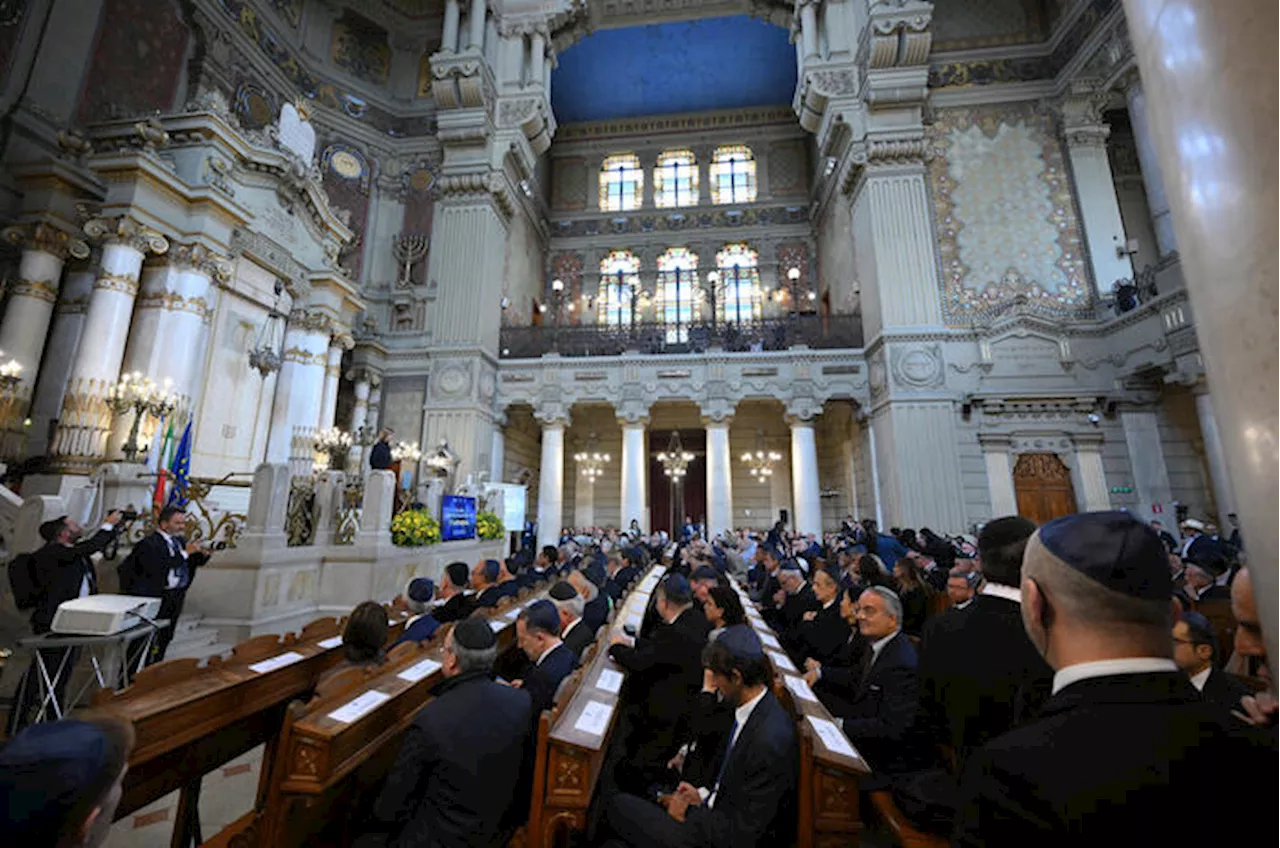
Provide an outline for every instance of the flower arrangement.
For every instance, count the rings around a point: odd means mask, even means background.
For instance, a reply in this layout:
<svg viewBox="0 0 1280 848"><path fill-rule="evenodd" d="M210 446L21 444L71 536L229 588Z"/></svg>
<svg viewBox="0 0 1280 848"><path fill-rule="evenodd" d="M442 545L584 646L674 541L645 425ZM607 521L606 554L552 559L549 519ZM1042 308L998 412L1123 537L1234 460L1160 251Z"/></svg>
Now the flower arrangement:
<svg viewBox="0 0 1280 848"><path fill-rule="evenodd" d="M415 547L432 545L440 542L441 538L439 521L425 509L409 509L401 512L393 517L391 524L392 541L396 546Z"/></svg>
<svg viewBox="0 0 1280 848"><path fill-rule="evenodd" d="M493 511L480 511L477 515L476 521L477 525L477 534L481 540L497 540L502 539L505 533L505 528L503 522Z"/></svg>

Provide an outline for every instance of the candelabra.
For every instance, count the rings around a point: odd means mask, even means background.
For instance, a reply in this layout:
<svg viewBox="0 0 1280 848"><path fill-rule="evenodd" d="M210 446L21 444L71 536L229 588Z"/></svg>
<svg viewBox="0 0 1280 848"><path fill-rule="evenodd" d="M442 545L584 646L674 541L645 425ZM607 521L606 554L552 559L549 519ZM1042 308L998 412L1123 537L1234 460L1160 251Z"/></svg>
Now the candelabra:
<svg viewBox="0 0 1280 848"><path fill-rule="evenodd" d="M686 475L688 466L694 459L694 454L684 450L678 431L672 431L667 450L656 455L663 467L665 475L675 482L679 482Z"/></svg>
<svg viewBox="0 0 1280 848"><path fill-rule="evenodd" d="M331 427L316 434L313 447L314 451L325 456L327 468L333 469L341 467L348 451L353 445L353 435L336 427Z"/></svg>
<svg viewBox="0 0 1280 848"><path fill-rule="evenodd" d="M283 325L283 316L275 307L283 290L283 284L277 279L275 286L275 302L268 312L263 324L260 328L254 346L248 353L248 360L251 367L258 371L264 379L271 374L279 371L283 362L280 348L283 344L283 329L280 334L280 344L276 343L275 323L278 318Z"/></svg>
<svg viewBox="0 0 1280 848"><path fill-rule="evenodd" d="M122 451L125 460L136 463L143 452L137 441L141 424L146 415L162 418L172 413L177 406L178 398L171 390L172 381L167 379L160 385L137 371L122 376L116 385L108 389L106 401L115 414L123 414L131 410L134 412L134 419Z"/></svg>
<svg viewBox="0 0 1280 848"><path fill-rule="evenodd" d="M574 455L574 460L582 470L582 474L590 484L594 484L604 474L604 468L611 460L610 455L597 450L595 433L589 437L586 451L579 452Z"/></svg>
<svg viewBox="0 0 1280 848"><path fill-rule="evenodd" d="M422 458L422 452L417 443L398 442L392 448L392 457L394 461L405 463L416 463Z"/></svg>
<svg viewBox="0 0 1280 848"><path fill-rule="evenodd" d="M428 236L421 234L403 234L393 238L393 252L397 260L401 263L402 271L398 284L402 288L409 288L412 284L412 267L425 256L428 246Z"/></svg>
<svg viewBox="0 0 1280 848"><path fill-rule="evenodd" d="M15 359L11 359L6 363L0 364L0 398L8 399L14 395L21 382L20 376L23 366ZM3 351L0 351L0 358L3 358Z"/></svg>
<svg viewBox="0 0 1280 848"><path fill-rule="evenodd" d="M743 463L747 465L753 478L759 482L764 482L773 475L773 465L782 459L782 455L775 450L765 450L763 434L758 434L756 450L744 452L741 458Z"/></svg>

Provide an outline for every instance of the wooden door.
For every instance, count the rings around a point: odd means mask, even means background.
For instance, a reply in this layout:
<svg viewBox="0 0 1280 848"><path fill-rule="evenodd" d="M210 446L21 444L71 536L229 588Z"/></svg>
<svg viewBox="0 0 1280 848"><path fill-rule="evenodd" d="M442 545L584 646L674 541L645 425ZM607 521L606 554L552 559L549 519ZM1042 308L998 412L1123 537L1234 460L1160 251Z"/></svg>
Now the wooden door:
<svg viewBox="0 0 1280 848"><path fill-rule="evenodd" d="M1019 514L1039 524L1043 524L1051 519L1076 512L1076 502L1069 470L1057 455L1052 453L1023 454L1018 457L1013 473L1014 484Z"/></svg>

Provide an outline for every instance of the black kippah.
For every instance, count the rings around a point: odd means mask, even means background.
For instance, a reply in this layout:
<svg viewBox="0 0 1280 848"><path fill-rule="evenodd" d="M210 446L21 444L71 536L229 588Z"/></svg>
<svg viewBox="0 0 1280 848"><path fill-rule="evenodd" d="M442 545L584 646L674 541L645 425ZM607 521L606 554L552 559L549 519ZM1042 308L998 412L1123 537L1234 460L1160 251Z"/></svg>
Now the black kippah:
<svg viewBox="0 0 1280 848"><path fill-rule="evenodd" d="M562 601L570 600L577 596L577 591L568 581L559 581L551 587L548 594L551 599Z"/></svg>
<svg viewBox="0 0 1280 848"><path fill-rule="evenodd" d="M469 570L466 564L461 562L454 562L446 566L446 573L451 583L455 586L461 588L467 586L469 575Z"/></svg>
<svg viewBox="0 0 1280 848"><path fill-rule="evenodd" d="M41 538L48 542L53 541L62 530L68 517L64 515L59 517L45 522L39 525L38 531Z"/></svg>
<svg viewBox="0 0 1280 848"><path fill-rule="evenodd" d="M460 621L456 624L453 633L454 643L461 647L472 650L485 650L496 646L496 636L485 620L469 618Z"/></svg>
<svg viewBox="0 0 1280 848"><path fill-rule="evenodd" d="M1074 514L1055 519L1040 527L1036 535L1043 550L1065 565L1109 589L1136 598L1153 601L1168 599L1173 589L1166 549L1153 529L1123 510ZM1039 554L1029 550L1028 558Z"/></svg>

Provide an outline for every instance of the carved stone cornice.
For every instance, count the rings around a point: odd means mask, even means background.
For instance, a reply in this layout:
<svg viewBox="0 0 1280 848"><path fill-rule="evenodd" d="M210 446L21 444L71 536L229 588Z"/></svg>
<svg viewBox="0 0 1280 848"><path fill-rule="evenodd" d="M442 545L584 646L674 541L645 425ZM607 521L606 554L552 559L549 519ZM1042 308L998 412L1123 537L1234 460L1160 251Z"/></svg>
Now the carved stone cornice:
<svg viewBox="0 0 1280 848"><path fill-rule="evenodd" d="M98 217L87 220L83 226L85 234L91 239L101 242L105 245L124 245L144 254L153 253L157 255L164 255L169 250L169 242L163 235L139 223L126 214L118 217Z"/></svg>
<svg viewBox="0 0 1280 848"><path fill-rule="evenodd" d="M290 311L288 318L288 330L328 335L332 332L334 321L327 315L320 312L308 312L305 308L296 307Z"/></svg>
<svg viewBox="0 0 1280 848"><path fill-rule="evenodd" d="M90 255L90 249L86 242L44 222L25 222L5 228L2 235L5 241L19 246L24 250L44 252L64 261L68 258L85 259Z"/></svg>
<svg viewBox="0 0 1280 848"><path fill-rule="evenodd" d="M215 252L200 244L178 245L169 252L169 264L179 268L188 268L208 276L219 284L224 284L230 281L232 272L232 264L230 259Z"/></svg>
<svg viewBox="0 0 1280 848"><path fill-rule="evenodd" d="M501 171L493 170L487 172L455 175L442 175L437 182L438 198L451 198L464 201L471 200L479 201L491 199L505 218L509 218L514 214L515 206L514 199L511 195L505 176Z"/></svg>
<svg viewBox="0 0 1280 848"><path fill-rule="evenodd" d="M866 55L867 67L874 69L882 69L926 64L932 42L931 22L934 4L920 0L897 0L873 5L867 29Z"/></svg>
<svg viewBox="0 0 1280 848"><path fill-rule="evenodd" d="M430 58L430 69L432 77L432 95L438 110L491 108L495 98L495 91L491 75L482 56L475 53L452 54L448 53L437 53Z"/></svg>

